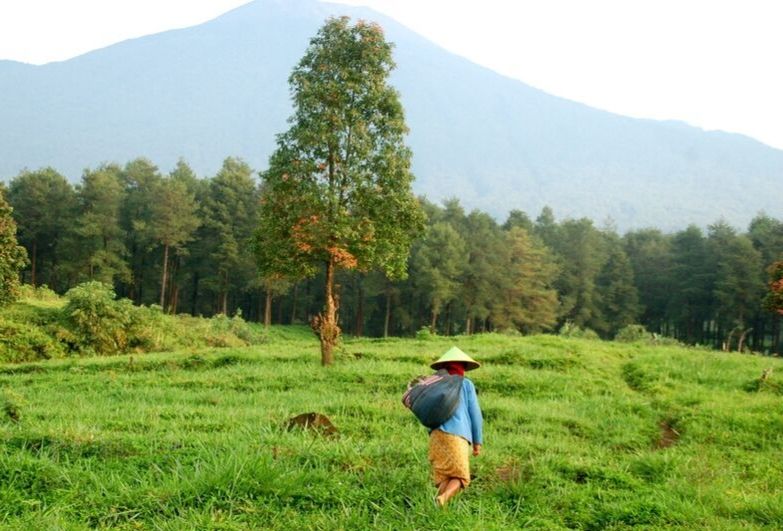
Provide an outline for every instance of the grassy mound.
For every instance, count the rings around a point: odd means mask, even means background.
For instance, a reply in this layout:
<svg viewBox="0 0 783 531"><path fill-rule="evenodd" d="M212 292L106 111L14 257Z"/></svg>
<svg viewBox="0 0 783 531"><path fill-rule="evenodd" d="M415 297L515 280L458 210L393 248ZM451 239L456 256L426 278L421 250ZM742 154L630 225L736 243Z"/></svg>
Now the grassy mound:
<svg viewBox="0 0 783 531"><path fill-rule="evenodd" d="M256 347L42 362L0 366L0 523L13 528L308 529L514 529L630 529L766 529L783 527L783 467L779 467L783 442L783 397L776 382L783 377L781 360L668 346L625 344L545 336L523 338L492 335L445 339L348 340L332 368L320 368L318 345L306 329L272 328L268 342ZM484 454L472 462L475 481L445 513L432 507L426 454L427 432L399 402L405 384L454 343L485 364L471 374L486 418ZM287 429L289 418L311 411L327 416L337 432L328 437L306 429Z"/></svg>

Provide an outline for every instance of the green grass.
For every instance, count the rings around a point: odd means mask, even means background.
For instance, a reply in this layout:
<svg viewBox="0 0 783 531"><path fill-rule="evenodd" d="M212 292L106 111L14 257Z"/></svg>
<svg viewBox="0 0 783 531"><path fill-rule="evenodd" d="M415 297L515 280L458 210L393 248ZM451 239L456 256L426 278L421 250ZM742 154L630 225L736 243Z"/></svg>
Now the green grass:
<svg viewBox="0 0 783 531"><path fill-rule="evenodd" d="M520 338L492 335L430 340L347 340L332 368L319 367L319 347L307 328L272 328L264 345L231 349L197 349L173 353L48 361L31 364L0 365L0 524L11 529L369 529L628 529L775 529L783 527L783 395L777 383L783 376L783 364L777 359L698 350L539 336ZM486 418L484 454L473 461L474 483L444 512L432 507L426 455L427 432L399 402L407 381L454 343L485 364L472 374ZM285 427L288 418L311 410L328 415L340 433L330 439ZM760 385L762 370L773 367L772 376ZM676 440L661 444L662 432Z"/></svg>

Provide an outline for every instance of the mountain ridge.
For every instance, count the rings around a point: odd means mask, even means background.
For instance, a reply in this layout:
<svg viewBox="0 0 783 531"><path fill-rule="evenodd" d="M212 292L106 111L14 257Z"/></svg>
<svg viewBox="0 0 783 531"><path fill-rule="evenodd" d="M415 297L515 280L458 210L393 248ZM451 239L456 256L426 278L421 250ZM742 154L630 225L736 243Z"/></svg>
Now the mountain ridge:
<svg viewBox="0 0 783 531"><path fill-rule="evenodd" d="M670 230L694 223L704 225L723 217L735 225L745 224L759 209L778 216L783 210L772 198L783 171L783 152L744 135L722 131L707 131L681 122L631 118L552 95L453 54L390 19L365 8L306 1L255 0L203 24L123 41L64 61L35 65L0 60L0 123L10 124L0 132L0 178L10 179L24 167L53 166L75 182L85 167L144 156L167 170L182 156L202 175L213 175L226 156L240 156L261 171L274 147L275 134L285 131L291 110L287 78L327 15L340 13L380 22L395 47L396 68L391 80L400 93L411 132L408 141L414 153L415 191L436 201L455 195L469 208L481 208L500 218L515 207L535 216L545 204L551 206L558 217L612 218L622 229L651 225Z"/></svg>

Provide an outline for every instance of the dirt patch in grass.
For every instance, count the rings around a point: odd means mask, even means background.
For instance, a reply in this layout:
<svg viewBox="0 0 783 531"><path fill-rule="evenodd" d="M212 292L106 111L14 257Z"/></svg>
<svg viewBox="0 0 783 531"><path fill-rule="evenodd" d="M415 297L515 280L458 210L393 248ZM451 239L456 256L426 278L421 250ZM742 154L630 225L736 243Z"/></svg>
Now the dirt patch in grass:
<svg viewBox="0 0 783 531"><path fill-rule="evenodd" d="M495 473L498 480L505 483L511 483L515 482L519 480L521 476L521 472L520 468L517 464L513 463L496 468Z"/></svg>
<svg viewBox="0 0 783 531"><path fill-rule="evenodd" d="M681 435L679 431L673 426L673 422L666 420L659 421L659 437L655 444L655 448L662 449L669 448L677 443Z"/></svg>
<svg viewBox="0 0 783 531"><path fill-rule="evenodd" d="M287 430L299 429L312 431L317 434L332 437L338 435L338 430L327 416L319 413L311 412L295 416L288 421L287 426Z"/></svg>

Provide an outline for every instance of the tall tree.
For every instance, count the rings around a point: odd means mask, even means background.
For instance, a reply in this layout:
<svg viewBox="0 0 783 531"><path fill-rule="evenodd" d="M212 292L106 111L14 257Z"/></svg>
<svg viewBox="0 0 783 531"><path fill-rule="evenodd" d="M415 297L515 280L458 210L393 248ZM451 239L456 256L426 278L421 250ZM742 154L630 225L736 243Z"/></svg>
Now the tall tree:
<svg viewBox="0 0 783 531"><path fill-rule="evenodd" d="M415 283L418 289L424 294L430 304L431 314L430 330L434 333L438 332L436 328L438 317L444 305L456 298L460 285L459 280L466 266L466 245L459 233L448 222L438 222L431 226L423 239L416 247L412 256L412 267L415 272Z"/></svg>
<svg viewBox="0 0 783 531"><path fill-rule="evenodd" d="M506 281L493 307L494 319L499 326L513 326L525 333L534 333L550 329L556 323L558 306L557 293L553 287L557 272L557 267L548 250L542 243L538 242L521 226L513 226L506 234L508 253L508 261L505 265L503 277Z"/></svg>
<svg viewBox="0 0 783 531"><path fill-rule="evenodd" d="M195 215L199 218L199 226L192 235L192 240L178 249L170 266L167 298L169 311L176 313L181 301L186 303L188 290L183 288L190 287L190 309L192 314L198 314L195 308L198 304L198 285L200 277L203 273L202 268L206 266L204 257L208 254L205 248L201 230L203 218L202 206L208 193L209 183L207 179L200 179L184 159L180 158L168 177L172 181L183 184L196 203Z"/></svg>
<svg viewBox="0 0 783 531"><path fill-rule="evenodd" d="M258 248L274 249L259 255L259 266L263 274L301 272L313 275L320 264L325 268L325 307L312 324L320 337L322 364L331 365L340 334L337 318L339 305L334 292L335 271L339 268L367 270L378 267L394 278L404 276L407 257L412 239L421 229L423 222L418 204L411 191L410 152L403 142L407 129L398 94L387 82L393 66L391 43L386 42L380 26L360 21L353 25L345 17L328 20L313 39L289 79L295 109L289 130L279 136L265 179L266 195L262 204ZM278 252L290 259L283 271L273 271L281 264L267 262L266 257Z"/></svg>
<svg viewBox="0 0 783 531"><path fill-rule="evenodd" d="M624 248L633 270L634 282L639 296L640 308L640 321L646 325L648 329L661 333L669 333L667 325L667 305L671 292L672 259L671 252L671 237L665 235L656 229L644 229L626 233L623 237Z"/></svg>
<svg viewBox="0 0 783 531"><path fill-rule="evenodd" d="M534 225L527 214L523 211L517 209L513 209L509 213L503 227L504 230L509 231L513 228L518 227L524 229L530 235L534 229Z"/></svg>
<svg viewBox="0 0 783 531"><path fill-rule="evenodd" d="M124 242L125 233L120 225L120 215L124 197L124 189L121 179L121 169L115 165L104 165L97 169L85 171L80 185L77 190L79 209L75 230L76 242L81 258L76 264L81 264L78 277L84 279L98 280L111 285L117 280L127 283L131 282L132 275L126 260L127 252Z"/></svg>
<svg viewBox="0 0 783 531"><path fill-rule="evenodd" d="M667 313L677 327L677 337L692 343L703 340L705 336L704 325L711 319L712 299L715 276L713 264L702 229L692 225L686 229L675 234L672 240L672 266L671 295L669 299Z"/></svg>
<svg viewBox="0 0 783 531"><path fill-rule="evenodd" d="M18 240L28 251L30 267L30 283L35 286L42 281L52 286L58 280L57 267L61 259L63 238L68 230L72 228L76 207L76 196L73 187L63 176L50 166L36 171L24 171L11 180L8 193L8 201L12 205L18 230ZM48 269L42 277L40 265L48 261Z"/></svg>
<svg viewBox="0 0 783 531"><path fill-rule="evenodd" d="M171 250L177 253L182 252L186 243L192 240L194 232L201 222L196 213L197 207L193 193L189 191L185 182L169 177L161 181L155 185L155 192L156 200L151 206L150 219L147 224L146 229L154 241L163 247L163 255L160 300L160 306L165 308L166 286L168 275L169 255Z"/></svg>
<svg viewBox="0 0 783 531"><path fill-rule="evenodd" d="M608 232L605 236L608 249L607 259L596 280L596 285L599 295L600 314L602 319L601 326L594 325L595 330L607 336L613 336L623 327L630 324L636 323L639 312L638 292L634 282L633 268L616 234Z"/></svg>
<svg viewBox="0 0 783 531"><path fill-rule="evenodd" d="M545 245L551 249L556 249L558 238L558 226L555 220L553 210L548 206L544 206L536 220L533 229L534 234L543 241Z"/></svg>
<svg viewBox="0 0 783 531"><path fill-rule="evenodd" d="M126 163L121 175L125 194L121 216L121 225L125 233L128 259L132 272L131 276L132 282L129 287L129 297L137 303L151 302L156 299L148 295L156 292L157 276L150 274L150 250L156 245L149 227L152 219L153 206L159 199L156 195L162 177L156 165L144 158L138 158Z"/></svg>
<svg viewBox="0 0 783 531"><path fill-rule="evenodd" d="M210 254L212 270L207 282L218 295L218 311L227 315L229 306L229 293L254 287L256 278L252 252L253 232L256 227L259 197L258 188L253 171L248 164L240 159L229 157L224 162L216 176L210 181L209 188L203 207L206 239Z"/></svg>
<svg viewBox="0 0 783 531"><path fill-rule="evenodd" d="M749 226L748 231L748 236L751 240L754 246L761 254L762 261L765 268L774 262L783 259L783 222L762 213L754 217Z"/></svg>
<svg viewBox="0 0 783 531"><path fill-rule="evenodd" d="M475 210L465 217L461 227L461 233L466 243L467 249L466 263L461 279L460 299L465 308L466 316L466 333L471 334L476 327L476 322L480 323L482 331L486 328L493 304L502 292L502 278L506 275L507 251L507 243L501 229L490 215Z"/></svg>
<svg viewBox="0 0 783 531"><path fill-rule="evenodd" d="M596 285L597 277L606 262L606 242L601 233L593 225L591 220L584 218L577 220L567 220L553 228L549 223L537 223L537 229L548 246L556 253L561 268L555 285L559 293L561 319L572 321L578 326L599 329L604 328L604 318L601 312L599 294Z"/></svg>
<svg viewBox="0 0 783 531"><path fill-rule="evenodd" d="M715 265L714 302L716 306L714 315L724 331L730 331L736 328L740 332L738 350L742 350L745 336L749 324L760 310L764 287L763 271L761 254L753 245L750 239L744 235L738 235L734 229L725 223L720 222L710 226L708 238L711 255ZM727 344L727 349L732 346Z"/></svg>
<svg viewBox="0 0 783 531"><path fill-rule="evenodd" d="M27 264L26 252L24 248L18 244L16 237L16 224L12 215L12 209L5 199L6 189L0 184L0 305L14 301L18 296L19 282L19 274L21 270Z"/></svg>

